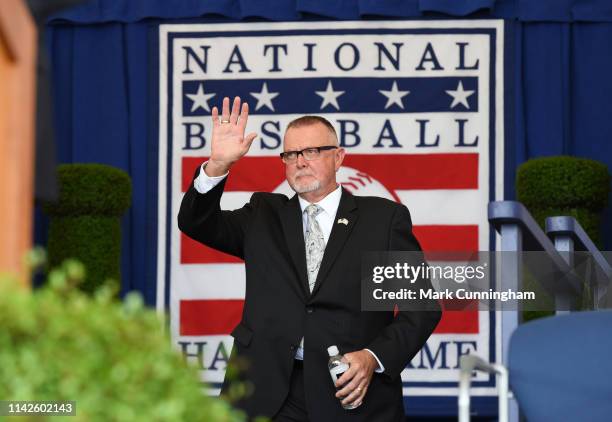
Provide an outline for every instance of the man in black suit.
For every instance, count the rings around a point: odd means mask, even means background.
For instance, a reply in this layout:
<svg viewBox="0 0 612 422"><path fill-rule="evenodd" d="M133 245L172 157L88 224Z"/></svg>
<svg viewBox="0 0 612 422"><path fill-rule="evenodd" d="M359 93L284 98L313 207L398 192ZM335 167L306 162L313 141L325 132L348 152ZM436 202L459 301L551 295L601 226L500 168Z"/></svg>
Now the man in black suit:
<svg viewBox="0 0 612 422"><path fill-rule="evenodd" d="M240 376L254 385L254 392L237 404L251 416L264 415L277 421L400 421L404 419L401 372L426 341L439 321L440 312L436 302L432 311L361 312L361 252L391 250L420 251L419 243L413 235L410 215L407 207L382 198L353 196L336 183L336 172L341 166L346 151L339 147L334 127L322 117L307 116L294 120L285 131L283 159L289 184L297 194L290 199L280 194L258 192L253 194L248 204L234 211L221 211L220 200L230 167L248 152L256 133L245 134L249 106L235 97L230 113L230 99L224 97L221 117L215 106L212 111L213 128L210 159L197 170L192 183L182 201L178 217L179 228L190 237L206 245L244 259L246 271L246 292L242 320L231 333L235 340L230 362L242 360L248 364ZM327 347L336 344L350 366L334 387L327 368ZM359 406L351 410L344 410L340 402ZM228 391L225 381L222 392Z"/></svg>

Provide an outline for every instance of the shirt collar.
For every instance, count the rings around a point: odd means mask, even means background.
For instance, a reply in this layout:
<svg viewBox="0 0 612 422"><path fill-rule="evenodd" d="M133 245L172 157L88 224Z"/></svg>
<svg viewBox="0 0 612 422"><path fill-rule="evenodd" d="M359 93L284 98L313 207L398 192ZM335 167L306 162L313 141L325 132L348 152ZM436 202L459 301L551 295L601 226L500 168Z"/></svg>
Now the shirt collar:
<svg viewBox="0 0 612 422"><path fill-rule="evenodd" d="M338 186L335 190L331 192L320 201L315 204L320 206L329 216L334 217L338 209L342 193L341 185L338 184ZM302 213L306 210L305 209L310 203L302 198L298 194L298 198L300 205Z"/></svg>

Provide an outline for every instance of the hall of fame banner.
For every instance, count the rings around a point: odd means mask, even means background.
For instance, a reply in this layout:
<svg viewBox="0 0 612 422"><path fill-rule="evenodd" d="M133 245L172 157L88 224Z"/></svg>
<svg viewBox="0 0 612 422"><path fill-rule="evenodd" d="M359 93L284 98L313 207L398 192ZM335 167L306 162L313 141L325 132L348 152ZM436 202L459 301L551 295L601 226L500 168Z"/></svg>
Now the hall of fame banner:
<svg viewBox="0 0 612 422"><path fill-rule="evenodd" d="M504 106L504 24L501 20L305 22L230 24L165 24L159 26L159 134L157 303L160 309L169 309L173 344L202 369L202 379L210 383L213 393L219 391L233 339L229 334L241 318L245 288L244 265L240 260L198 244L178 231L176 218L182 197L189 185L195 170L209 155L211 130L210 110L225 97L239 96L250 104L248 130L259 133L248 154L232 168L221 203L223 209L239 209L256 190L293 194L284 178L284 166L279 157L284 129L291 120L305 114L320 114L332 122L347 153L337 181L355 195L377 195L405 204L411 212L415 234L425 251L494 251L496 238L487 220L487 203L503 197ZM402 374L405 396L457 396L459 356L473 352L494 362L499 361L499 314L475 311L445 312L438 328ZM494 396L496 380L481 373L473 381L473 395Z"/></svg>

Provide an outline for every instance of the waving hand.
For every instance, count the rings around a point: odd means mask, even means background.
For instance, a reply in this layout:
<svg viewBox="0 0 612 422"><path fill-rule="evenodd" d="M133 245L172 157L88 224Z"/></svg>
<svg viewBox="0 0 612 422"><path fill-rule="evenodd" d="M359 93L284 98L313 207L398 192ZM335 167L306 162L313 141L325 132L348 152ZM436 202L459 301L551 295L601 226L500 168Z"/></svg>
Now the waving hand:
<svg viewBox="0 0 612 422"><path fill-rule="evenodd" d="M230 114L230 98L224 97L222 105L222 112L220 117L216 105L212 110L212 117L213 127L211 145L211 155L205 170L209 176L216 176L225 174L234 163L247 153L252 143L256 136L256 133L250 133L245 136L245 131L248 118L249 108L247 102L241 103L240 97L235 97Z"/></svg>

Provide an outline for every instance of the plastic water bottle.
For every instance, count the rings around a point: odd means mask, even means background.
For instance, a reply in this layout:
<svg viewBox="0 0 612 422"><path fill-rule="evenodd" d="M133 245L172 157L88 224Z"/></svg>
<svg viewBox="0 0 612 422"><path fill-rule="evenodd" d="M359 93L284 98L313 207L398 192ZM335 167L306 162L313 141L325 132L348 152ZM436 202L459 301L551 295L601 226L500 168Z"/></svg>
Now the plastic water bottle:
<svg viewBox="0 0 612 422"><path fill-rule="evenodd" d="M340 378L345 371L349 369L349 365L341 360L343 357L339 352L337 346L333 345L329 347L328 346L327 350L330 357L328 363L328 368L332 379L334 383ZM342 407L347 410L354 409L359 406L348 404L342 404ZM337 392L340 388L336 387Z"/></svg>

